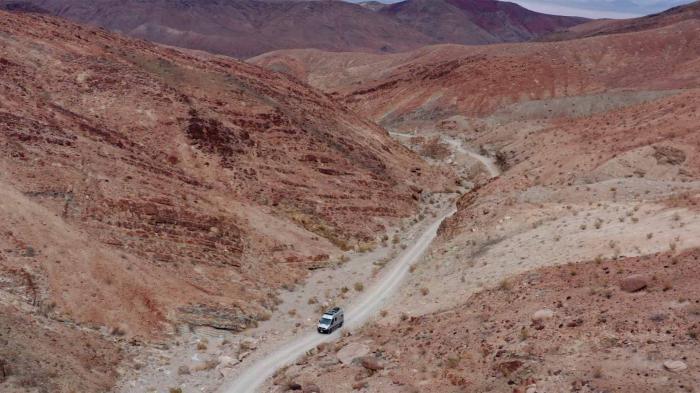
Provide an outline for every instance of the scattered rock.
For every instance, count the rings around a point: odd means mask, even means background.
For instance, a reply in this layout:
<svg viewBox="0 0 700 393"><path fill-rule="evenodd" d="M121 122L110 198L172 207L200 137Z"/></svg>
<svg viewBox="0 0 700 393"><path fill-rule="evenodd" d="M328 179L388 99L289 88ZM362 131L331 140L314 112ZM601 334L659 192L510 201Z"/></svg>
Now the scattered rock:
<svg viewBox="0 0 700 393"><path fill-rule="evenodd" d="M526 390L525 393L537 393L537 386L535 385L529 385Z"/></svg>
<svg viewBox="0 0 700 393"><path fill-rule="evenodd" d="M302 393L321 393L321 389L315 384L311 383L307 384L305 384L302 391L304 392Z"/></svg>
<svg viewBox="0 0 700 393"><path fill-rule="evenodd" d="M250 355L251 352L249 351L243 351L239 353L237 358L238 358L239 361L241 361L249 355Z"/></svg>
<svg viewBox="0 0 700 393"><path fill-rule="evenodd" d="M369 384L365 381L361 381L353 384L352 387L355 390L361 390L367 388L368 388Z"/></svg>
<svg viewBox="0 0 700 393"><path fill-rule="evenodd" d="M679 165L686 161L687 158L685 152L679 149L673 147L667 146L652 146L654 150L654 157L659 164L675 165Z"/></svg>
<svg viewBox="0 0 700 393"><path fill-rule="evenodd" d="M245 350L248 351L256 349L258 344L257 340L250 338L246 338L241 341L239 345L240 345L241 350Z"/></svg>
<svg viewBox="0 0 700 393"><path fill-rule="evenodd" d="M342 348L336 355L337 358L342 364L347 365L351 363L355 358L366 356L369 352L369 348L367 345L359 343L351 343Z"/></svg>
<svg viewBox="0 0 700 393"><path fill-rule="evenodd" d="M502 375L502 376L507 377L509 376L523 366L523 362L518 360L509 361L500 363L494 366L494 370Z"/></svg>
<svg viewBox="0 0 700 393"><path fill-rule="evenodd" d="M216 369L223 377L227 378L232 375L234 371L234 367L239 363L238 359L233 358L228 356L221 356L218 358L219 364Z"/></svg>
<svg viewBox="0 0 700 393"><path fill-rule="evenodd" d="M364 368L368 370L375 371L383 370L384 366L379 362L379 360L373 357L369 356L366 356L361 358L361 364Z"/></svg>
<svg viewBox="0 0 700 393"><path fill-rule="evenodd" d="M302 386L299 384L294 382L290 382L288 385L288 390L293 391L300 391L302 390Z"/></svg>
<svg viewBox="0 0 700 393"><path fill-rule="evenodd" d="M583 325L584 321L582 320L584 319L579 318L569 321L566 326L569 327L577 327Z"/></svg>
<svg viewBox="0 0 700 393"><path fill-rule="evenodd" d="M327 368L332 367L336 365L342 363L337 359L333 358L329 358L329 359L322 361L319 362L318 367L324 369L322 368Z"/></svg>
<svg viewBox="0 0 700 393"><path fill-rule="evenodd" d="M632 275L625 278L620 282L620 287L623 291L633 293L631 292L636 292L642 290L648 286L648 279L642 275L638 274L636 275Z"/></svg>
<svg viewBox="0 0 700 393"><path fill-rule="evenodd" d="M221 356L218 358L219 364L220 366L228 368L233 367L239 363L239 360L236 359L229 356Z"/></svg>
<svg viewBox="0 0 700 393"><path fill-rule="evenodd" d="M554 316L554 312L552 310L548 309L543 309L536 311L532 316L532 321L537 322L541 322L545 320L550 319Z"/></svg>
<svg viewBox="0 0 700 393"><path fill-rule="evenodd" d="M669 361L665 361L663 365L666 370L673 372L678 372L683 371L687 369L687 365L683 362L681 361L667 360Z"/></svg>

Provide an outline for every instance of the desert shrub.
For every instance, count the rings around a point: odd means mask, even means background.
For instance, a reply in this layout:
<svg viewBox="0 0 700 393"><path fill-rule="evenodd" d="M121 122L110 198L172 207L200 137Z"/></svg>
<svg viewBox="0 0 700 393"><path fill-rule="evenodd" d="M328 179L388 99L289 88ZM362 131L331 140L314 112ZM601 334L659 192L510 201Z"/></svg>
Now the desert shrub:
<svg viewBox="0 0 700 393"><path fill-rule="evenodd" d="M448 356L445 362L445 364L446 368L453 369L458 367L461 360L459 356L457 355L452 355Z"/></svg>
<svg viewBox="0 0 700 393"><path fill-rule="evenodd" d="M499 289L503 290L504 291L510 291L513 287L513 285L511 281L507 279L503 279L499 284Z"/></svg>

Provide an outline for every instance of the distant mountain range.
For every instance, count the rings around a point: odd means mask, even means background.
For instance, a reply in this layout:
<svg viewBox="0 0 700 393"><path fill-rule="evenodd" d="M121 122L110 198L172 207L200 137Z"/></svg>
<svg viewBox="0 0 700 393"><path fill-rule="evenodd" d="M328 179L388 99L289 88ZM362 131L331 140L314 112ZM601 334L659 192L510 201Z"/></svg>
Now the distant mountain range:
<svg viewBox="0 0 700 393"><path fill-rule="evenodd" d="M485 0L409 0L388 5L376 2L354 4L341 1L236 0L0 0L0 8L16 11L45 12L82 23L92 24L132 36L170 45L202 50L244 58L279 49L312 48L335 51L395 52L413 49L426 45L439 43L480 44L527 41L585 22L583 18L553 16L530 11L513 3Z"/></svg>

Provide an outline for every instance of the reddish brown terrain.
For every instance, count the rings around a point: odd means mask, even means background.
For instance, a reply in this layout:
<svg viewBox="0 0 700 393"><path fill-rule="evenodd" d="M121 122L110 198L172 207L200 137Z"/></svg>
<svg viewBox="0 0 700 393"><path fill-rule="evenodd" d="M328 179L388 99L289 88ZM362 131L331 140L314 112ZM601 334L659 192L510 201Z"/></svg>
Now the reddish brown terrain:
<svg viewBox="0 0 700 393"><path fill-rule="evenodd" d="M663 12L639 18L620 20L598 20L580 24L568 29L564 29L560 31L540 37L543 40L565 40L596 36L601 35L616 34L647 30L675 24L682 21L700 18L700 2L694 1L687 5L675 7Z"/></svg>
<svg viewBox="0 0 700 393"><path fill-rule="evenodd" d="M382 124L407 128L423 124L434 124L454 116L484 118L490 115L507 116L514 120L541 115L534 106L551 106L551 116L557 116L557 112L595 110L596 102L572 106L566 98L617 93L631 97L638 96L634 92L667 90L697 87L698 55L700 48L697 38L698 19L691 19L658 30L558 43L540 43L487 46L468 46L448 45L432 46L410 52L390 55L373 55L350 53L330 54L312 50L277 51L254 58L250 61L294 76L324 90ZM665 57L654 56L663 51L669 54Z"/></svg>
<svg viewBox="0 0 700 393"><path fill-rule="evenodd" d="M114 383L122 348L164 339L181 326L206 326L236 332L255 325L275 308L277 289L304 278L308 268L331 263L341 252L360 244L370 244L401 218L415 213L421 194L442 189L454 181L390 138L385 130L363 119L319 92L288 77L230 59L180 52L46 16L0 12L0 309L0 391L103 391Z"/></svg>
<svg viewBox="0 0 700 393"><path fill-rule="evenodd" d="M310 49L274 51L242 62L200 52L163 47L36 14L0 12L0 391L223 392L238 377L248 383L246 370L271 373L278 361L313 339L318 314L334 304L346 307L349 328L357 305L380 307L372 322L310 352L266 381L263 392L501 392L505 393L600 392L696 392L700 384L700 236L700 25L695 4L645 19L617 23L641 26L578 39L476 46L438 45L390 55ZM394 7L372 4L357 7L378 15ZM442 216L450 212L456 197L456 213L441 223L435 240L429 244ZM299 2L298 7L332 7L330 2ZM380 289L397 282L391 297ZM466 2L441 2L465 10ZM421 244L413 259L403 255Z"/></svg>
<svg viewBox="0 0 700 393"><path fill-rule="evenodd" d="M700 360L697 349L700 332L700 296L696 279L700 276L699 251L673 256L662 254L640 258L572 264L539 270L516 277L502 286L480 292L468 299L466 304L426 316L408 317L391 326L374 325L366 326L359 335L346 338L335 344L321 346L309 356L282 372L276 381L278 387L288 383L284 373L296 373L293 380L303 385L337 386L336 391L405 392L433 391L438 392L695 392L700 375L696 366ZM632 293L622 288L631 277L639 277L644 288ZM345 356L353 353L365 354L353 360Z"/></svg>
<svg viewBox="0 0 700 393"><path fill-rule="evenodd" d="M493 180L465 176L463 182L476 181L475 187L457 202L458 212L445 222L431 250L413 269L409 281L371 325L336 344L325 346L277 374L266 391L283 391L289 384L335 386L334 391L399 392L694 392L700 385L698 315L700 273L697 269L700 223L700 21L691 15L675 23L638 31L562 42L472 47L449 45L424 48L413 53L385 55L329 54L311 50L274 52L251 60L294 76L320 88L390 129L395 136L427 156L421 141L434 140L492 159L503 172ZM458 149L447 155L448 162L459 165Z"/></svg>
<svg viewBox="0 0 700 393"><path fill-rule="evenodd" d="M100 26L132 36L166 44L245 58L274 50L296 48L315 48L332 51L395 52L418 48L428 44L448 42L463 44L524 41L576 25L586 20L579 18L554 16L532 12L514 4L490 0L409 0L386 7L369 7L342 1L248 0L198 0L194 1L174 0L143 1L135 0L100 0L96 1L74 0L1 0L0 6L11 10L49 13L82 23Z"/></svg>

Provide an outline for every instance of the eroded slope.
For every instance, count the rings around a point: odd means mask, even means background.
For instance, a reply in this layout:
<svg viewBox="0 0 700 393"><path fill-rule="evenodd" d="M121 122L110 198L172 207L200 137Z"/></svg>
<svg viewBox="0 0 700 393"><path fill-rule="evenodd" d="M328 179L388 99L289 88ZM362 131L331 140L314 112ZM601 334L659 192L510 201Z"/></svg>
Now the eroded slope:
<svg viewBox="0 0 700 393"><path fill-rule="evenodd" d="M303 277L307 268L324 263L359 242L371 242L398 218L412 214L423 190L441 189L445 177L389 137L385 130L366 121L308 86L250 65L208 56L192 55L113 35L99 29L81 27L52 17L2 13L0 20L0 234L0 303L17 318L26 318L45 328L58 323L57 336L67 339L75 327L97 335L96 340L137 343L170 334L182 325L205 326L236 331L252 326L275 306L275 288ZM34 358L51 363L52 354L14 352L10 349L11 369ZM84 383L79 390L89 391L113 384L114 369ZM22 374L14 373L8 385L21 387ZM104 348L112 362L114 344L94 344ZM61 376L76 381L81 372L67 372ZM57 374L47 371L51 385Z"/></svg>

